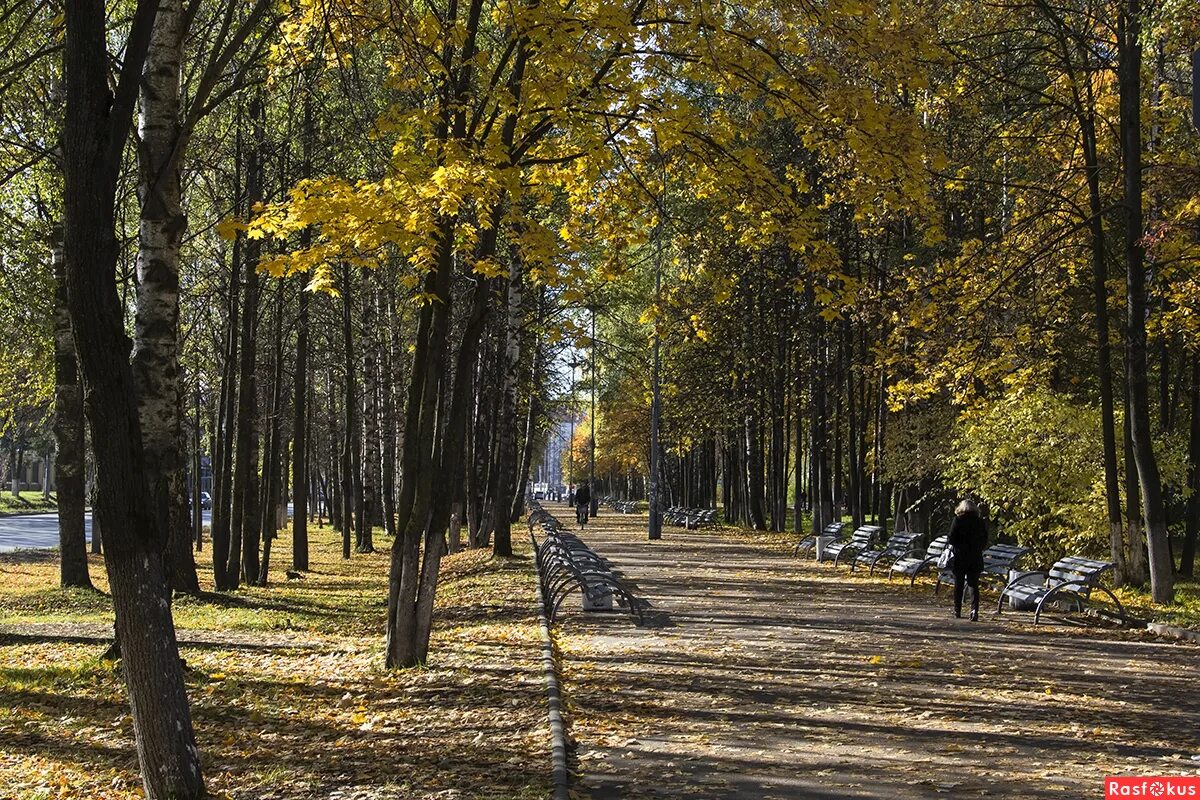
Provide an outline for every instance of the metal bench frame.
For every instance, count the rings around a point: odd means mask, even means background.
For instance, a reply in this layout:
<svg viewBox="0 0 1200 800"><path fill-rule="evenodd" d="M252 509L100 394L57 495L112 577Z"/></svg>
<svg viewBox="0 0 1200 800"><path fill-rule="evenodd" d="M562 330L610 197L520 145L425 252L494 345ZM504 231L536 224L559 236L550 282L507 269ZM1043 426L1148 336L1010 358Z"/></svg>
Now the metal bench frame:
<svg viewBox="0 0 1200 800"><path fill-rule="evenodd" d="M534 551L540 590L549 623L553 623L564 600L578 589L589 601L598 602L610 596L627 609L632 617L636 617L639 624L644 622L643 610L625 586L614 574L609 562L591 549L576 535L566 530L554 516L536 505L529 515L530 536ZM540 544L534 534L534 527L539 525L543 528L544 536Z"/></svg>
<svg viewBox="0 0 1200 800"><path fill-rule="evenodd" d="M948 545L948 536L936 537L926 548L915 547L896 557L889 568L888 579L890 580L894 573L910 576L910 585L914 585L917 578L929 567L936 567L936 563Z"/></svg>
<svg viewBox="0 0 1200 800"><path fill-rule="evenodd" d="M981 581L985 579L997 580L1007 584L1009 571L1015 568L1018 561L1030 552L1030 548L1004 543L996 543L986 548L983 553L984 568L981 574ZM943 581L949 584L953 582L953 573L950 569L938 573L935 583L935 594L940 593L940 586Z"/></svg>
<svg viewBox="0 0 1200 800"><path fill-rule="evenodd" d="M1047 571L1032 571L1022 572L1007 582L1001 593L997 606L997 614L1001 613L1004 601L1008 597L1011 609L1012 601L1010 590L1019 585L1031 586L1034 590L1027 599L1036 601L1033 624L1038 625L1042 611L1050 602L1063 596L1074 604L1077 610L1082 611L1093 590L1103 592L1115 605L1123 623L1129 619L1122 604L1112 591L1099 583L1100 576L1114 568L1114 563L1087 559L1077 556L1070 556L1057 562ZM1030 583L1028 578L1041 577L1042 583Z"/></svg>
<svg viewBox="0 0 1200 800"><path fill-rule="evenodd" d="M860 551L851 562L851 572L860 563L869 563L869 574L873 576L875 568L881 560L891 558L893 562L902 555L910 551L914 542L920 539L923 534L905 531L895 531L881 549Z"/></svg>
<svg viewBox="0 0 1200 800"><path fill-rule="evenodd" d="M835 541L844 539L846 535L847 524L840 522L833 522L826 525L819 536L830 536L835 537ZM795 544L793 551L793 557L798 556L802 550L815 553L818 535L808 535Z"/></svg>
<svg viewBox="0 0 1200 800"><path fill-rule="evenodd" d="M871 548L876 538L882 530L881 526L873 525L863 525L856 529L847 540L830 544L824 551L823 555L828 556L832 553L832 560L835 566L841 564L844 556L852 556L857 557L858 553Z"/></svg>

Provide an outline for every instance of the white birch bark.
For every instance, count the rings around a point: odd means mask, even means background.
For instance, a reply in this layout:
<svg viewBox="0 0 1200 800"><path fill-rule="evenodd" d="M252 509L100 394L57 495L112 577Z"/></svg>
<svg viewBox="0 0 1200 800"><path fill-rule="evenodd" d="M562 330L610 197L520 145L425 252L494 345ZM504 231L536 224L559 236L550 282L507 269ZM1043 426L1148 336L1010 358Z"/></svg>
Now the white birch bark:
<svg viewBox="0 0 1200 800"><path fill-rule="evenodd" d="M138 125L139 141L139 192L142 206L139 231L137 302L133 368L151 497L156 518L168 534L173 589L197 592L188 526L179 527L186 518L182 457L179 391L180 379L178 345L179 317L179 248L187 222L182 210L177 148L181 145L180 77L183 25L182 0L160 0L142 76Z"/></svg>

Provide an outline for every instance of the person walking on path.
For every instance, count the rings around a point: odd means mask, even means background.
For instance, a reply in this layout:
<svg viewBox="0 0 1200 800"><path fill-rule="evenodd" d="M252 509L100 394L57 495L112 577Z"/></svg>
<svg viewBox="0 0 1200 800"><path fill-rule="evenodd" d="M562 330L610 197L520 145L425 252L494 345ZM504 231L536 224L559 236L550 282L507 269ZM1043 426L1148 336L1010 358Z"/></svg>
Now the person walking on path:
<svg viewBox="0 0 1200 800"><path fill-rule="evenodd" d="M574 500L576 508L577 520L581 527L586 525L588 520L591 500L590 487L589 483L585 482L578 487L575 493Z"/></svg>
<svg viewBox="0 0 1200 800"><path fill-rule="evenodd" d="M954 604L956 617L961 618L964 592L968 584L972 590L972 606L970 616L972 621L978 621L979 597L979 579L984 567L983 552L987 543L987 524L980 516L977 505L969 499L963 499L955 509L955 517L949 535L949 544L953 549L953 562L951 568L955 578Z"/></svg>

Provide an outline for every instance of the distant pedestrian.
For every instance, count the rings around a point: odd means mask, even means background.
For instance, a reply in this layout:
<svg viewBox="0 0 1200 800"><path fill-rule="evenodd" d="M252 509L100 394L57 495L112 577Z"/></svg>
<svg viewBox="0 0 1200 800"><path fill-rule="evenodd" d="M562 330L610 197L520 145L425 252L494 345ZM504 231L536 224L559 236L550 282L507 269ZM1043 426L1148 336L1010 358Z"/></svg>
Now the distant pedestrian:
<svg viewBox="0 0 1200 800"><path fill-rule="evenodd" d="M574 500L577 516L577 520L581 527L586 525L589 517L591 496L589 483L584 483L579 486L575 493Z"/></svg>
<svg viewBox="0 0 1200 800"><path fill-rule="evenodd" d="M966 498L955 509L955 517L949 535L949 546L954 549L951 569L955 578L955 590L954 594L955 616L961 618L963 597L967 584L972 588L972 605L970 616L972 621L978 621L979 597L979 579L984 568L983 553L987 543L987 525L980 515L976 503Z"/></svg>
<svg viewBox="0 0 1200 800"><path fill-rule="evenodd" d="M575 489L574 485L571 485L568 490L568 505L574 508L575 504Z"/></svg>

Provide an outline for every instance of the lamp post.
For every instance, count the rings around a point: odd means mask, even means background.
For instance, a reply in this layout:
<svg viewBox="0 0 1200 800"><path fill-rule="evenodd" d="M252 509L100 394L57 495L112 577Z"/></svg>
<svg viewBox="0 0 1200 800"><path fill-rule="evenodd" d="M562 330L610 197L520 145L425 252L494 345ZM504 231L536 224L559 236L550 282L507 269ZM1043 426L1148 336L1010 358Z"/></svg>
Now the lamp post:
<svg viewBox="0 0 1200 800"><path fill-rule="evenodd" d="M570 390L571 394L570 415L570 435L567 443L568 467L568 493L572 495L572 503L575 482L574 471L574 454L573 447L576 417L575 398L575 390L576 384L575 373L576 369L582 362L574 358L568 363L571 368L571 379Z"/></svg>
<svg viewBox="0 0 1200 800"><path fill-rule="evenodd" d="M599 500L595 485L596 413L596 309L594 305L590 307L591 313L591 382L590 445L589 466L590 516L594 517L598 515Z"/></svg>
<svg viewBox="0 0 1200 800"><path fill-rule="evenodd" d="M660 482L660 428L661 424L660 365L660 347L661 343L659 321L661 310L662 235L665 221L664 208L660 207L656 226L654 230L655 244L654 276L655 282L655 313L653 321L652 370L651 379L652 383L650 441L650 471L648 491L649 509L648 538L652 540L662 539L662 516ZM654 150L662 169L662 193L660 203L665 204L667 183L666 164L659 149L658 138L654 137Z"/></svg>
<svg viewBox="0 0 1200 800"><path fill-rule="evenodd" d="M662 536L662 515L659 485L659 435L661 408L660 397L660 337L657 312L653 321L654 329L652 355L652 388L650 442L649 515L648 539L659 540ZM657 247L655 266L655 296L656 310L661 298L661 223L656 233Z"/></svg>

